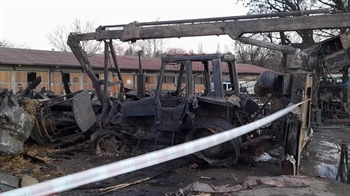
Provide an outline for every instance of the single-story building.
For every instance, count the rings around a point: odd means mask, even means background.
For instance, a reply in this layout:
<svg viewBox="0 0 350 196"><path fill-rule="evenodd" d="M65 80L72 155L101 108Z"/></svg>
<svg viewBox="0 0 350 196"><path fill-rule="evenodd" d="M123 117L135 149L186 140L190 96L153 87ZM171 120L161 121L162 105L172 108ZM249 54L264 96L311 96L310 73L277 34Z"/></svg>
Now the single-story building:
<svg viewBox="0 0 350 196"><path fill-rule="evenodd" d="M0 47L0 87L11 89L18 91L18 84L26 88L28 82L32 81L36 77L41 76L42 81L38 88L39 89L44 86L57 94L61 94L63 89L62 84L62 80L60 70L64 72L64 76L70 84L72 92L80 90L92 90L92 85L91 80L83 71L81 66L78 62L73 53L69 52L38 50L28 49L8 48ZM138 57L134 56L117 56L118 64L122 73L123 81L127 88L136 89L136 76L138 73L138 65L139 67ZM141 57L142 67L145 75L146 89L155 89L157 84L157 77L161 64L161 59L157 58ZM259 74L269 69L249 64L237 64L237 69L240 80L251 81L257 78ZM104 76L103 72L104 62L104 58L103 54L97 54L89 58L97 77L101 80ZM174 85L178 75L178 72L170 68L166 72L164 80L165 85L163 88L170 90L176 89ZM198 73L194 79L196 92L204 90L203 77ZM193 70L199 73L204 70L202 63L193 62ZM223 65L223 72L228 74L228 67ZM110 81L114 81L118 78L110 74ZM119 90L115 87L111 87L110 91L113 93Z"/></svg>

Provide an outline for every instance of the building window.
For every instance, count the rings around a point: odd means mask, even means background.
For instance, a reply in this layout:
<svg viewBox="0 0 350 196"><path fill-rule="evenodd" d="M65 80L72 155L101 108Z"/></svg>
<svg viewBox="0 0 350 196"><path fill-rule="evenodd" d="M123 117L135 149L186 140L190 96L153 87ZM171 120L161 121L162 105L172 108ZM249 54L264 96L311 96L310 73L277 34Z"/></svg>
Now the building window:
<svg viewBox="0 0 350 196"><path fill-rule="evenodd" d="M63 76L68 83L70 82L70 74L68 73L64 73ZM63 82L63 81L62 80L62 82Z"/></svg>
<svg viewBox="0 0 350 196"><path fill-rule="evenodd" d="M175 76L164 76L163 79L163 83L170 83L174 84L175 82Z"/></svg>
<svg viewBox="0 0 350 196"><path fill-rule="evenodd" d="M36 77L36 72L28 72L27 75L27 82L32 82L37 76Z"/></svg>
<svg viewBox="0 0 350 196"><path fill-rule="evenodd" d="M150 77L149 76L145 76L145 83L149 84L150 80Z"/></svg>
<svg viewBox="0 0 350 196"><path fill-rule="evenodd" d="M96 79L100 79L99 74L95 74L95 76L98 78Z"/></svg>
<svg viewBox="0 0 350 196"><path fill-rule="evenodd" d="M203 84L203 77L195 77L195 84Z"/></svg>

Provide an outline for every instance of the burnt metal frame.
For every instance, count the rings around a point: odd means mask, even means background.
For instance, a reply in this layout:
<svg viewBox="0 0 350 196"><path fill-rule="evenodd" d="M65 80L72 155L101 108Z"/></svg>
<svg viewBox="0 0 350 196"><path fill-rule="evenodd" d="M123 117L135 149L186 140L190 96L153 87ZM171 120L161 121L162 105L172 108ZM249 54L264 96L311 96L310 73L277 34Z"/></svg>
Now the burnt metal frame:
<svg viewBox="0 0 350 196"><path fill-rule="evenodd" d="M215 54L200 55L188 56L174 55L170 56L166 56L162 57L162 63L157 85L156 92L156 97L159 97L161 91L162 77L164 74L166 65L173 63L180 63L181 65L177 82L177 87L176 92L179 93L185 68L186 68L186 78L192 78L192 62L195 61L202 62L204 67L205 93L206 96L211 91L210 82L210 78L209 61L212 61L213 80L215 91L214 93L216 97L223 97L222 74L222 66L221 62L225 62L228 64L229 74L231 84L236 92L240 94L239 88L239 84L236 64L235 62L235 58L233 54L223 54L217 53ZM186 96L188 97L193 94L194 90L193 89L194 87L192 83L189 79L186 79Z"/></svg>
<svg viewBox="0 0 350 196"><path fill-rule="evenodd" d="M47 138L52 142L57 141L55 140L60 140L74 136L79 134L79 131L74 134L56 138L51 137L52 135L55 136L61 134L61 131L75 128L79 129L79 125L74 125L70 127L66 127L59 130L56 126L56 122L53 118L53 116L50 107L57 105L62 104L67 102L67 100L71 101L75 98L73 97L83 91L78 91L70 94L62 95L58 97L40 102L41 106L37 109L38 114L37 118L40 119L44 120L46 119L49 126L49 131L46 127L45 121L43 121L39 122L36 118L35 123L35 125L39 134L41 138ZM72 108L72 112L74 112L73 110Z"/></svg>
<svg viewBox="0 0 350 196"><path fill-rule="evenodd" d="M252 33L271 32L288 31L318 29L322 29L343 28L350 27L350 13L342 13L338 14L328 9L315 10L300 11L253 15L195 19L187 20L163 21L140 23L135 22L129 24L101 26L91 33L70 33L67 43L78 60L84 70L90 78L96 91L96 95L103 106L103 109L100 120L102 120L108 113L111 107L107 94L109 85L111 85L106 78L109 74L106 74L104 81L100 81L92 71L92 67L87 55L81 47L80 42L90 40L104 41L105 45L105 56L109 56L108 49L108 44L110 49L115 68L109 70L113 70L117 73L119 80L116 84L121 84L120 97L124 96L124 88L120 70L117 63L115 52L113 46L112 39L118 39L122 41L134 41L142 39L159 39L164 38L201 36L216 35L228 35L233 39L245 43L256 45L289 53L296 50L292 47L262 42L241 36L246 33ZM108 58L105 57L105 74L108 73ZM234 83L236 91L239 91L238 84ZM230 75L231 83L234 77ZM100 87L105 82L104 89ZM119 28L117 31L111 28ZM161 82L162 78L158 80Z"/></svg>

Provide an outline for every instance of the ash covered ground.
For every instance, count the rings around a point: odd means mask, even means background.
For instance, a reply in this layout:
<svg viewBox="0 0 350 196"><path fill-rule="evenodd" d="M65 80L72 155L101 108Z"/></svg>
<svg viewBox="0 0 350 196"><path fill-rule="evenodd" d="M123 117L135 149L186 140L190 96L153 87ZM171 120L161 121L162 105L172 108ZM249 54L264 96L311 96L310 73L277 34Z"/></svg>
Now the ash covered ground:
<svg viewBox="0 0 350 196"><path fill-rule="evenodd" d="M187 194L179 191L192 183L199 182L214 186L233 186L242 185L248 176L280 176L281 171L279 163L282 148L270 152L259 159L247 158L240 159L237 164L226 167L211 167L198 165L182 158L126 174L90 184L71 190L60 193L56 195L182 195L279 195L283 196L294 195L347 195L350 190L349 167L341 165L341 145L350 145L350 129L346 127L321 127L314 130L314 136L309 146L309 154L304 156L301 161L300 175L308 177L312 186L296 188L258 186L234 192L220 193L202 193L198 192ZM15 156L0 156L0 172L20 177L25 173L35 178L40 182L117 161L123 158L145 153L145 149L123 156L96 156L92 143L81 138L77 138L73 141L57 144L53 144L47 147L40 147L30 142L26 142L26 149L24 154ZM118 189L108 192L111 188Z"/></svg>

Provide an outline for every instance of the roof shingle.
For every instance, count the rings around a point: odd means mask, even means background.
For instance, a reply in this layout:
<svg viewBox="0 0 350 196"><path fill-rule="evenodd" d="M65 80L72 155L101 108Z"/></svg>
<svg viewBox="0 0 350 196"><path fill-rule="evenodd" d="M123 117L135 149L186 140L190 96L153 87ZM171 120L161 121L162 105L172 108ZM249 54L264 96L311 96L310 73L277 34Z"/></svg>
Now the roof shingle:
<svg viewBox="0 0 350 196"><path fill-rule="evenodd" d="M6 48L0 47L0 64L11 64L31 65L42 66L60 66L79 67L81 66L78 61L75 57L72 52L49 51L45 50L21 49L15 48ZM138 69L138 57L132 56L117 56L118 66L119 64L120 69ZM238 73L255 74L259 74L269 69L249 64L237 64L237 69ZM159 70L161 63L161 59L159 58L142 57L142 65L144 70ZM96 67L102 68L104 64L104 59L103 54L97 54L89 58L90 61L93 66ZM203 70L202 64L198 62L193 62L193 70ZM225 69L223 71L227 72L227 68ZM172 68L168 66L171 71Z"/></svg>

